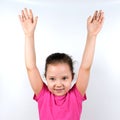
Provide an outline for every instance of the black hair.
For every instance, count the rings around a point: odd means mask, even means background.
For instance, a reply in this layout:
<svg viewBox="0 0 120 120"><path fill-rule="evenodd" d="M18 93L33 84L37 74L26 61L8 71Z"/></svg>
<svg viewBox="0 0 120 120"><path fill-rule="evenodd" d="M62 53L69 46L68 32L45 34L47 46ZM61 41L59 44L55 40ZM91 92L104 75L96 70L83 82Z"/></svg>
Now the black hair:
<svg viewBox="0 0 120 120"><path fill-rule="evenodd" d="M73 73L74 70L73 65L73 61L71 57L72 56L67 55L69 54L61 53L54 53L50 55L49 55L46 60L45 67L45 76L46 78L46 74L48 65L52 64L61 63L65 63L69 65L71 72L72 76L74 76L74 71Z"/></svg>

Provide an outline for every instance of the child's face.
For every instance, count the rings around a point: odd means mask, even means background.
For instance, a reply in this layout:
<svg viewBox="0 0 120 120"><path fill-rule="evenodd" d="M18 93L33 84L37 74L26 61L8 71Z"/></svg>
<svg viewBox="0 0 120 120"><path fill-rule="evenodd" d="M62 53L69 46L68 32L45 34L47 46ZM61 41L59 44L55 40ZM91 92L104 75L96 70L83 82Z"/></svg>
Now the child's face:
<svg viewBox="0 0 120 120"><path fill-rule="evenodd" d="M65 63L60 63L56 64L52 64L48 65L46 74L46 78L48 86L48 88L51 92L57 96L61 96L66 94L70 89L72 80L72 75L69 65Z"/></svg>

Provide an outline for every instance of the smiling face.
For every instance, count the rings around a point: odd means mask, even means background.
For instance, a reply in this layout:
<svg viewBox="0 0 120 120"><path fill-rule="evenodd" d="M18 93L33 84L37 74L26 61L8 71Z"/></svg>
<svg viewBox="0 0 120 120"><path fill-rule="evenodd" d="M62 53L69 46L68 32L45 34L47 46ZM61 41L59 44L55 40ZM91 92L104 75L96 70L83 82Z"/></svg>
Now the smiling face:
<svg viewBox="0 0 120 120"><path fill-rule="evenodd" d="M72 73L68 64L66 63L57 63L55 64L50 64L47 66L46 77L47 82L48 86L48 88L54 95L58 96L62 96L66 94L70 89L73 76L72 77Z"/></svg>

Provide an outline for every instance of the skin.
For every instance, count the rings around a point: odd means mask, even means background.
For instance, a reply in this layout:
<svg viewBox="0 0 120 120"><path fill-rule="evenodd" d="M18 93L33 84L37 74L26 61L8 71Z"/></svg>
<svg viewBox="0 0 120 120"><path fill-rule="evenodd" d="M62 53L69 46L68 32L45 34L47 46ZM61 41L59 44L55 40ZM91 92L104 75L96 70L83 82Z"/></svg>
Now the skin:
<svg viewBox="0 0 120 120"><path fill-rule="evenodd" d="M36 58L34 40L34 34L38 18L37 16L35 17L34 17L31 9L28 10L26 7L25 9L21 11L21 15L19 15L20 22L24 32L25 38L25 63L28 75L31 85L32 88L35 94L38 95L42 88L44 83L43 82L39 71L36 65ZM104 19L104 12L100 10L101 11L95 11L95 12L93 16L89 16L87 20L87 33L85 49L84 50L81 64L79 70L78 77L76 82L76 86L79 92L83 95L85 94L88 85L89 79L91 66L93 61L95 49L96 39L99 32L100 32L103 25ZM63 85L67 87L65 91L58 94L59 93L54 93L54 86L51 82L47 80L49 89L52 93L57 95L60 96L65 94L69 91L69 87L71 83L71 81L69 81L69 85L66 86L65 84ZM58 76L56 72L55 77L57 80L61 79L61 76ZM49 71L49 67L53 67L54 65L53 66L49 66L48 69ZM60 67L61 66L56 66L56 67ZM49 72L47 71L48 72L47 74L49 75ZM55 69L58 70L59 70L60 69ZM58 72L60 71L56 71ZM51 88L51 84L52 86Z"/></svg>
<svg viewBox="0 0 120 120"><path fill-rule="evenodd" d="M52 64L48 65L46 77L48 88L51 92L57 96L62 96L66 94L70 89L72 80L72 75L69 65L65 63L59 63L55 64Z"/></svg>

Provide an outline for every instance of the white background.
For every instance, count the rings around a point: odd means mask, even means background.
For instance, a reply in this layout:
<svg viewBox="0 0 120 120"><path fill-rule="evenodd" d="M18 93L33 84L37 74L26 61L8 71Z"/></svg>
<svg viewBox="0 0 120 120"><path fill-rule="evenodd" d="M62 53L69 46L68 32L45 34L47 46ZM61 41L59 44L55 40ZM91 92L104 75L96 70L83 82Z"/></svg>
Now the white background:
<svg viewBox="0 0 120 120"><path fill-rule="evenodd" d="M19 15L21 10L25 7L33 9L34 14L39 16L37 27L35 34L35 38L37 59L37 63L40 70L42 77L44 73L44 64L46 57L50 54L54 52L64 52L70 54L76 62L75 67L75 71L77 74L78 67L81 61L86 39L86 21L88 16L93 14L95 10L100 10L102 9L105 13L105 20L104 25L102 30L98 36L96 45L96 49L93 63L91 73L89 85L87 91L87 100L83 104L83 109L82 116L81 120L120 120L120 52L119 54L120 48L120 0L85 0L83 1L77 0L16 0L1 0L0 3L0 120L38 120L38 116L37 103L33 99L33 92L30 86L27 76L24 61L24 36L18 17L18 13Z"/></svg>

